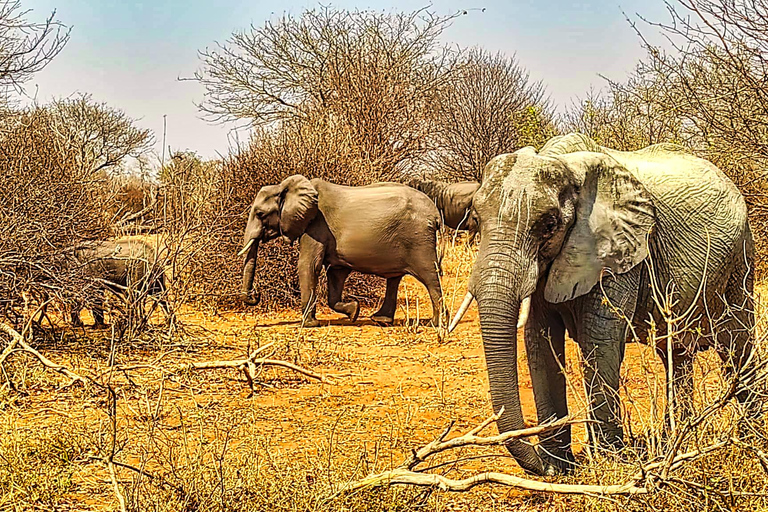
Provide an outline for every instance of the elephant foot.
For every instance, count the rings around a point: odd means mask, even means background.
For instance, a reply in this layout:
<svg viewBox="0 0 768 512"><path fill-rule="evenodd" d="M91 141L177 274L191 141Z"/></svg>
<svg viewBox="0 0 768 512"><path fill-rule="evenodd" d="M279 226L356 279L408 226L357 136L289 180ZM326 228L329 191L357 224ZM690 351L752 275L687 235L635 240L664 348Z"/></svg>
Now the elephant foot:
<svg viewBox="0 0 768 512"><path fill-rule="evenodd" d="M346 313L349 318L350 322L355 322L359 316L360 308L359 302L355 301L354 301L350 303L349 302L350 311Z"/></svg>
<svg viewBox="0 0 768 512"><path fill-rule="evenodd" d="M570 448L566 450L549 450L541 445L537 445L535 449L541 460L544 468L544 475L549 476L567 474L571 472L575 469L575 458Z"/></svg>
<svg viewBox="0 0 768 512"><path fill-rule="evenodd" d="M321 327L321 323L315 318L308 318L302 323L302 327L309 328Z"/></svg>
<svg viewBox="0 0 768 512"><path fill-rule="evenodd" d="M393 324L394 320L393 316L388 316L377 313L372 316L371 319L372 320L377 323L388 324Z"/></svg>
<svg viewBox="0 0 768 512"><path fill-rule="evenodd" d="M355 322L358 318L360 309L359 302L355 301L344 303L338 303L331 308L336 311L343 314L347 315L351 322Z"/></svg>

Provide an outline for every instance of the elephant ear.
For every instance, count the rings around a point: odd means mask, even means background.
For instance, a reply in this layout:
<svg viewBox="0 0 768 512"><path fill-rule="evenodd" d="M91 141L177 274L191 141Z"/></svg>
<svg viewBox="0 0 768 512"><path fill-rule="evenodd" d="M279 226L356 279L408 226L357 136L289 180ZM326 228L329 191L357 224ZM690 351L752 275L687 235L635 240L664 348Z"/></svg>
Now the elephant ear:
<svg viewBox="0 0 768 512"><path fill-rule="evenodd" d="M560 252L551 265L545 288L545 298L548 302L557 303L569 300L587 293L598 283L605 268L618 274L627 272L648 256L648 236L654 224L655 211L649 194L642 184L626 169L611 157L602 153L578 152L557 157L572 171L577 181L582 183L578 194L575 221Z"/></svg>
<svg viewBox="0 0 768 512"><path fill-rule="evenodd" d="M318 193L309 180L301 175L294 175L287 178L280 184L281 192L280 227L283 235L287 237L292 241L300 237L317 213L318 209Z"/></svg>

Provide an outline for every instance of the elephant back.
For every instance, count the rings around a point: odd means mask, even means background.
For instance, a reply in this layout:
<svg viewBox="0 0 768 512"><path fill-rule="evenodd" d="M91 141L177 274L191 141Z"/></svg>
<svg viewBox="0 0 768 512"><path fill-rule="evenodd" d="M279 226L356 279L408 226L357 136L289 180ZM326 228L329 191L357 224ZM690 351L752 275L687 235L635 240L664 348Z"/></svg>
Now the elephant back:
<svg viewBox="0 0 768 512"><path fill-rule="evenodd" d="M140 239L124 237L119 239L102 241L75 251L75 257L91 276L124 286L128 286L132 282L137 282L146 277L154 264L156 255L152 246Z"/></svg>

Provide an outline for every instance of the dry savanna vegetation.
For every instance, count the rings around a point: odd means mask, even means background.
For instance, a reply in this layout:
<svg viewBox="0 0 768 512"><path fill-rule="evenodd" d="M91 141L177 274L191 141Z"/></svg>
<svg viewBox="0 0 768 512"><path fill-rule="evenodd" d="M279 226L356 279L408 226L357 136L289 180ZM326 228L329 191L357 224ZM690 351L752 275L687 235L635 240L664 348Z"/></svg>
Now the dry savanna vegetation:
<svg viewBox="0 0 768 512"><path fill-rule="evenodd" d="M611 81L560 112L516 57L445 43L444 31L461 12L445 16L426 9L409 12L348 11L321 7L254 26L200 52L198 79L206 91L199 107L210 120L246 122L252 127L251 137L218 160L203 160L193 152L172 152L157 160L150 151L156 137L118 108L84 95L26 107L16 100L25 83L65 47L71 34L55 13L40 22L17 1L0 1L0 82L6 87L0 118L0 510L231 511L534 510L768 510L768 440L764 415L733 400L746 391L766 399L765 249L768 244L767 182L768 128L768 4L763 0L674 0L668 20L640 20L629 26L648 53L627 79ZM712 351L697 356L694 400L674 407L671 425L666 420L665 370L651 348L630 343L622 368L621 398L627 443L618 453L591 443L579 347L568 340L566 372L571 416L554 424L574 423L577 462L572 474L539 478L524 474L502 445L511 437L542 439L554 426L538 424L520 335L520 384L528 430L497 433L475 308L447 339L423 321L432 314L426 290L410 277L402 281L395 324L383 327L366 318L383 298L383 280L353 274L345 293L364 304L360 319L352 323L319 303L320 329L300 329L295 247L277 240L259 250L261 304L246 310L237 299L242 261L237 257L249 204L260 187L296 174L352 185L425 176L446 181L476 180L488 159L569 131L581 131L606 146L629 150L671 141L714 162L730 176L746 197L757 246L756 353L735 375L725 375ZM477 246L461 237L448 237L441 281L448 307L454 311L465 293ZM96 264L100 241L119 238L143 256L125 259L127 281L116 286ZM693 318L661 300L672 338L684 335ZM657 34L667 36L662 49L647 42ZM95 327L103 310L107 328Z"/></svg>

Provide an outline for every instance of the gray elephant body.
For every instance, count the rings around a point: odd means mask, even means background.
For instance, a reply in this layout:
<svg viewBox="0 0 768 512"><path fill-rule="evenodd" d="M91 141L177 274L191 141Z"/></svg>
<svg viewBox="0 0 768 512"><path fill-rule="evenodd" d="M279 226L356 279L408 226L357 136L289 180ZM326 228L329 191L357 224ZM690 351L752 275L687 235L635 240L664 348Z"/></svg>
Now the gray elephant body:
<svg viewBox="0 0 768 512"><path fill-rule="evenodd" d="M251 245L246 256L243 274L243 294L252 296L258 243L270 240L282 234L292 240L299 239L299 277L304 326L318 326L315 314L317 281L322 267L327 269L329 306L355 320L359 307L357 302L341 302L344 281L352 270L387 278L386 296L380 310L372 316L376 321L392 322L397 305L397 290L403 275L412 275L427 287L433 304L434 320L443 314L442 295L438 274L440 263L437 256L436 239L441 220L437 209L427 196L402 184L381 183L360 187L343 186L316 179L310 181L302 176L291 176L278 185L261 188L253 204L246 229L245 243Z"/></svg>
<svg viewBox="0 0 768 512"><path fill-rule="evenodd" d="M104 290L108 289L125 300L129 289L141 299L150 294L165 311L166 315L170 315L170 310L164 296L166 289L164 272L155 268L156 256L155 249L145 242L134 238L123 238L97 242L76 248L73 253L75 263L88 278L96 279L97 293L92 311L96 326L104 325L104 316L102 307ZM71 311L72 324L78 326L82 325L79 314L82 308L82 304L76 304ZM139 300L137 306L143 310L143 300Z"/></svg>
<svg viewBox="0 0 768 512"><path fill-rule="evenodd" d="M538 154L531 148L494 158L485 169L483 183L474 200L481 224L481 244L470 287L478 303L494 408L506 407L499 425L500 431L523 427L517 384L515 328L520 301L530 295L531 307L525 330L525 342L539 421L567 415L564 348L565 331L581 346L593 418L598 419L598 435L611 445L620 444L623 435L618 401L619 373L626 342L635 334L643 341L648 339L649 317L654 319L660 341L664 339L666 325L653 297L662 302L665 292L673 292L676 313L690 309L693 318L702 318L670 352L663 343L657 349L689 387L693 351L715 345L729 371L751 353L754 321L751 302L753 245L744 199L733 183L714 165L669 145L656 145L633 153L604 149L582 135L572 134L550 140ZM542 474L551 466L563 468L572 459L569 427L543 440L539 452L519 442L509 445L510 451L527 470ZM694 339L695 326L702 330Z"/></svg>
<svg viewBox="0 0 768 512"><path fill-rule="evenodd" d="M410 181L408 185L424 193L432 199L440 212L445 225L456 230L467 230L472 237L477 231L478 227L472 208L472 198L481 184L469 181L456 183L449 183L431 180L414 179Z"/></svg>

